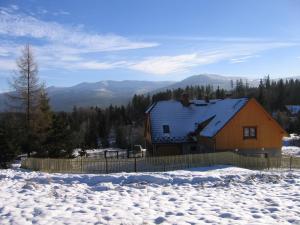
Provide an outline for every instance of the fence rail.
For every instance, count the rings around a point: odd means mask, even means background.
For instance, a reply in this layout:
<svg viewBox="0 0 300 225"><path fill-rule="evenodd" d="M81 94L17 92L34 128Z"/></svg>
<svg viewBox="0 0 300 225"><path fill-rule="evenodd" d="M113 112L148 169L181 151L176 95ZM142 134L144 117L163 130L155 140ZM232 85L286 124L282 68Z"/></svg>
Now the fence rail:
<svg viewBox="0 0 300 225"><path fill-rule="evenodd" d="M22 161L21 166L23 168L47 172L79 173L104 173L127 172L145 172L166 171L196 167L202 167L218 165L229 165L252 169L286 168L291 169L300 168L300 158L292 157L271 157L265 158L261 157L245 156L229 152L224 152L220 153L193 154L187 155L165 156L157 157L135 158L118 159L108 158L104 159L100 158L87 158L65 159L35 158L27 158Z"/></svg>

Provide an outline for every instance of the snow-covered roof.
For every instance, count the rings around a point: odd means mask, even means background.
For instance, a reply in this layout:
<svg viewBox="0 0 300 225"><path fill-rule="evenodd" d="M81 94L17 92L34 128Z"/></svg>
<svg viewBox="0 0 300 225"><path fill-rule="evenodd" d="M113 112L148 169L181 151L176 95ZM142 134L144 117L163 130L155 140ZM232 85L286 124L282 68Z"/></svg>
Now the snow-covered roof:
<svg viewBox="0 0 300 225"><path fill-rule="evenodd" d="M300 105L286 105L286 107L290 112L291 113L294 115L298 114L300 111Z"/></svg>
<svg viewBox="0 0 300 225"><path fill-rule="evenodd" d="M152 142L155 143L177 143L190 141L189 134L197 129L198 125L206 121L210 121L200 132L200 136L213 137L246 103L249 99L243 98L240 99L210 100L208 104L203 100L194 100L190 101L191 104L187 107L183 106L181 102L173 100L167 101L160 101L151 105L146 112L150 114ZM163 133L163 125L169 125L169 133Z"/></svg>

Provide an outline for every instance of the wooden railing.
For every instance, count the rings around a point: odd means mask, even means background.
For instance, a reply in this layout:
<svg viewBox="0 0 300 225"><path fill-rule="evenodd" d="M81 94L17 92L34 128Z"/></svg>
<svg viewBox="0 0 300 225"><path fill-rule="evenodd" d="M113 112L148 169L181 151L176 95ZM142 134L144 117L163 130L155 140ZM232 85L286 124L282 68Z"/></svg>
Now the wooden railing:
<svg viewBox="0 0 300 225"><path fill-rule="evenodd" d="M156 157L134 158L117 159L107 158L106 159L100 158L86 158L64 159L40 158L28 158L23 160L21 166L22 168L40 171L49 172L76 173L106 173L129 172L145 172L166 171L191 168L196 167L204 167L218 165L229 165L252 169L286 168L291 169L300 168L300 158L292 157L270 157L266 158L262 157L245 156L229 152L224 152L220 153L193 154L187 155L166 156Z"/></svg>

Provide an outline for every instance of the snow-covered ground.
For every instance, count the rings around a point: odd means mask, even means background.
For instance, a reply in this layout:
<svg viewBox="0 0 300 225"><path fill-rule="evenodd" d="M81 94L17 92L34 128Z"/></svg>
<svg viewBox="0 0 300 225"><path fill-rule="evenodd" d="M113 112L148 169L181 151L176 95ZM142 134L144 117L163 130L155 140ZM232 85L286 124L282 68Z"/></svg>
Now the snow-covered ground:
<svg viewBox="0 0 300 225"><path fill-rule="evenodd" d="M300 157L300 136L297 134L290 134L290 136L288 137L284 137L283 140L282 154L287 156Z"/></svg>
<svg viewBox="0 0 300 225"><path fill-rule="evenodd" d="M292 171L280 171L262 172L230 167L213 167L209 168L201 168L188 171L179 171L155 173L123 173L106 175L70 174L52 174L37 172L31 172L19 169L0 170L0 224L24 225L29 224L159 224L274 224L300 224L300 170Z"/></svg>
<svg viewBox="0 0 300 225"><path fill-rule="evenodd" d="M297 134L292 134L294 133L290 134L288 137L284 137L283 140L283 146L300 146L300 136Z"/></svg>
<svg viewBox="0 0 300 225"><path fill-rule="evenodd" d="M86 152L88 155L88 157L104 157L105 150L107 153L107 157L116 157L117 151L119 157L127 157L127 151L126 149L112 148L106 148L102 149L90 149L86 150ZM75 149L73 154L76 158L77 157L81 154L78 153L82 150L80 149Z"/></svg>
<svg viewBox="0 0 300 225"><path fill-rule="evenodd" d="M300 147L294 146L283 146L282 149L282 154L287 156L300 157Z"/></svg>
<svg viewBox="0 0 300 225"><path fill-rule="evenodd" d="M300 140L300 136L298 134L292 133L290 134L289 135L289 136L283 138L283 141L287 141Z"/></svg>

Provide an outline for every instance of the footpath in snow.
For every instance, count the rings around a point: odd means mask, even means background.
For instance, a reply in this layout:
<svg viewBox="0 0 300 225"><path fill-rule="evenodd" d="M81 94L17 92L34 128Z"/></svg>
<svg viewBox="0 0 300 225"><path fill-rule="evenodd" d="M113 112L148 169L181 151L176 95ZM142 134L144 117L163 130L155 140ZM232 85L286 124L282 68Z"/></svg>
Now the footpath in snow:
<svg viewBox="0 0 300 225"><path fill-rule="evenodd" d="M197 169L186 171L180 171L156 173L123 173L107 175L69 174L52 174L37 172L31 172L19 169L0 170L0 225L11 224L17 225L36 224L127 224L251 224L255 225L264 224L280 225L291 224L300 224L300 170L292 171L280 171L262 172L230 167L214 167Z"/></svg>

